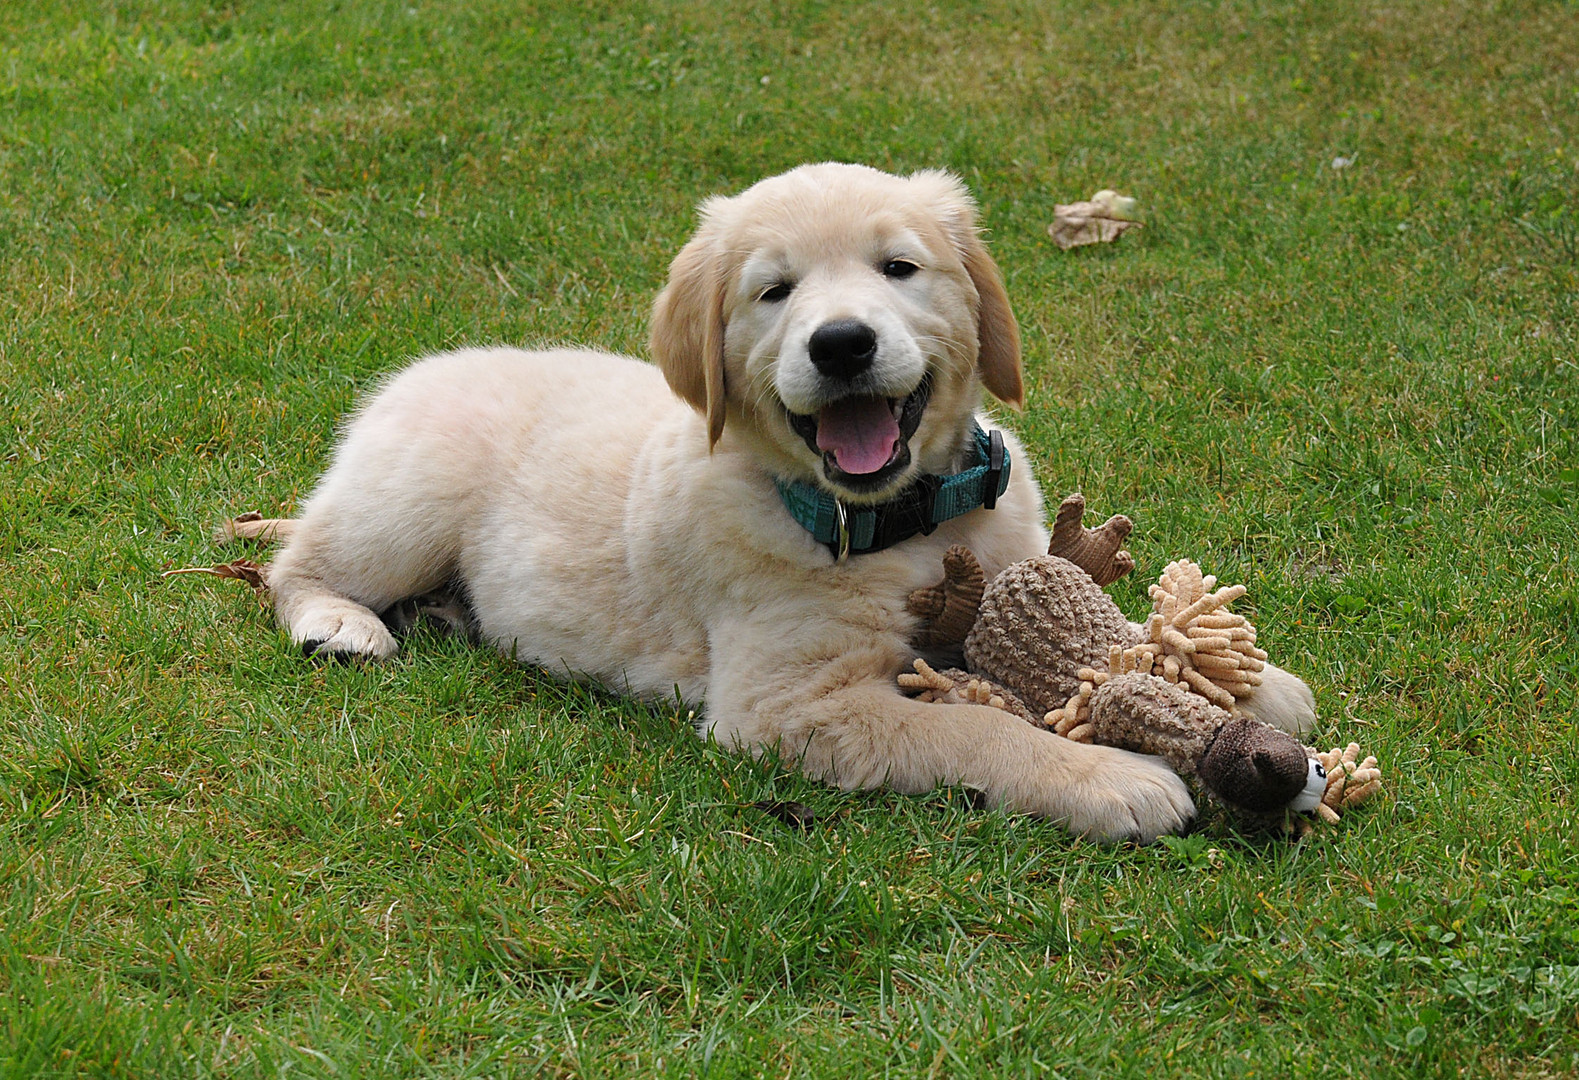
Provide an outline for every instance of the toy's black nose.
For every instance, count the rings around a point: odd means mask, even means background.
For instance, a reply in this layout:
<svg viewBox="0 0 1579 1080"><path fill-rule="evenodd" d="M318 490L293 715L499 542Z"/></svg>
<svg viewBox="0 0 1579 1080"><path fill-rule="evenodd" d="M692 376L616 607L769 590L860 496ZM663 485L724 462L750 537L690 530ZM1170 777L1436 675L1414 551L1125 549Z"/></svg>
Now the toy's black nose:
<svg viewBox="0 0 1579 1080"><path fill-rule="evenodd" d="M819 372L829 377L847 380L855 377L871 367L877 351L877 338L875 332L863 322L852 318L827 323L816 329L809 339L810 360Z"/></svg>

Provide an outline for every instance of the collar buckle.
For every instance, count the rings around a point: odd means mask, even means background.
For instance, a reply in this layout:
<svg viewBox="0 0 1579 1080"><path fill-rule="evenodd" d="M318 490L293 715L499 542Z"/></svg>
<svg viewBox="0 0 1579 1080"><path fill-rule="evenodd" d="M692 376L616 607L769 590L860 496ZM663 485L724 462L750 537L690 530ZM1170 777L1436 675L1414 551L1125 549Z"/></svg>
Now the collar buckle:
<svg viewBox="0 0 1579 1080"><path fill-rule="evenodd" d="M872 512L873 523L872 538L866 550L883 550L916 535L930 535L939 527L935 515L938 498L945 482L944 478L931 474L922 474L916 478L915 483L900 496L877 511Z"/></svg>
<svg viewBox="0 0 1579 1080"><path fill-rule="evenodd" d="M988 456L987 471L984 478L982 507L988 510L995 509L1006 457L1006 450L1001 430L993 429L988 432Z"/></svg>

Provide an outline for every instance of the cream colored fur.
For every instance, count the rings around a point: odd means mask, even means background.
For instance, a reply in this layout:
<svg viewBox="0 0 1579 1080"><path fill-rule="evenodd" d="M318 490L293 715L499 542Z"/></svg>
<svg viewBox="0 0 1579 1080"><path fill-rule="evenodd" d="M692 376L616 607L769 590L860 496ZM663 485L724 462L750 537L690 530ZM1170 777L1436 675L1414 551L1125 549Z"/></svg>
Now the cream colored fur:
<svg viewBox="0 0 1579 1080"><path fill-rule="evenodd" d="M988 706L920 704L901 695L894 680L912 657L908 593L932 582L949 544L968 544L989 574L1046 548L1042 501L1025 454L1010 436L1012 483L994 511L977 510L893 548L839 563L786 514L773 485L775 475L829 485L816 454L791 430L783 406L811 413L827 390L806 357L809 332L831 319L864 318L882 341L871 377L898 395L931 372L935 392L911 443L914 462L883 491L847 498L884 498L919 470L942 473L958 469L982 384L1013 403L1021 396L1018 337L999 276L977 237L972 204L958 181L938 172L901 178L854 166L814 165L763 182L736 198L708 201L697 236L678 256L654 314L655 366L598 352L473 349L423 359L396 376L355 417L297 523L250 523L287 539L268 575L279 619L294 639L322 652L388 658L397 644L375 612L456 579L465 584L482 637L523 661L593 679L634 695L702 702L706 732L752 753L771 747L808 774L845 787L921 792L943 783L980 788L995 805L1058 819L1082 837L1147 840L1182 827L1194 811L1184 784L1158 759L1063 740ZM884 260L903 256L921 267L902 281L882 274ZM794 293L775 304L760 299L764 288L793 280Z"/></svg>

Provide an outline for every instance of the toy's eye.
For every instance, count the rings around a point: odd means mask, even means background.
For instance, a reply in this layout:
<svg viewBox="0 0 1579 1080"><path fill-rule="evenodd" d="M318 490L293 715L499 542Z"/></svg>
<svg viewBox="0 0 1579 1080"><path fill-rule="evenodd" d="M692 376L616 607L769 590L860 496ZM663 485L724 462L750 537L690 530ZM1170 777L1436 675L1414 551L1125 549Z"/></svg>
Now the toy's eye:
<svg viewBox="0 0 1579 1080"><path fill-rule="evenodd" d="M794 287L793 283L785 282L779 282L770 286L758 295L758 300L763 302L776 303L783 301L793 292Z"/></svg>
<svg viewBox="0 0 1579 1080"><path fill-rule="evenodd" d="M1325 768L1319 763L1315 763L1314 768L1317 776L1324 779L1327 775Z"/></svg>
<svg viewBox="0 0 1579 1080"><path fill-rule="evenodd" d="M886 277L903 280L915 274L920 268L917 264L905 259L894 259L883 263L882 272Z"/></svg>

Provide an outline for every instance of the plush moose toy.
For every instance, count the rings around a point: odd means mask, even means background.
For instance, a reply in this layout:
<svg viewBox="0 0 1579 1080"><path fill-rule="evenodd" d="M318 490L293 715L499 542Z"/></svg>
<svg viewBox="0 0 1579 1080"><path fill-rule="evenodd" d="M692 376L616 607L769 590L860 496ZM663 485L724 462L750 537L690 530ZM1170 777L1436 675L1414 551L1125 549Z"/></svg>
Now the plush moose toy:
<svg viewBox="0 0 1579 1080"><path fill-rule="evenodd" d="M1154 610L1140 627L1130 623L1101 586L1123 577L1135 564L1122 545L1133 527L1127 517L1115 516L1095 530L1083 527L1084 498L1077 494L1065 500L1056 519L1049 555L1011 565L989 584L969 549L953 547L944 558L944 580L912 595L909 608L923 620L916 646L930 652L961 650L966 669L936 670L921 658L899 680L904 689L928 701L967 701L995 705L1063 736L1163 756L1176 771L1254 824L1285 824L1289 812L1315 812L1329 823L1380 789L1380 771L1374 758L1359 759L1357 744L1319 754L1293 736L1245 715L1237 704L1261 683L1267 655L1255 646L1255 627L1228 607L1247 591L1240 585L1222 587L1191 561L1171 562L1150 591Z"/></svg>

